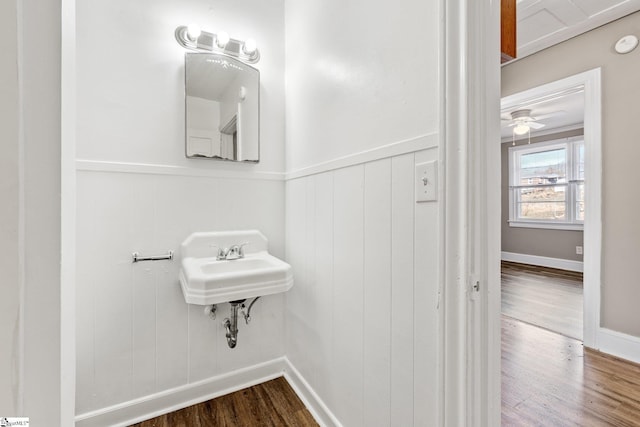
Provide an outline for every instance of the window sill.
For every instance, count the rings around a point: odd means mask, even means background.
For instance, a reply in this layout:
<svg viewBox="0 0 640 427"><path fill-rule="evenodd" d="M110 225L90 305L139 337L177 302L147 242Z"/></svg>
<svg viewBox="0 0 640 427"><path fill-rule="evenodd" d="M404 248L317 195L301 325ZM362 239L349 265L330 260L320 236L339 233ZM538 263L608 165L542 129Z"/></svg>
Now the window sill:
<svg viewBox="0 0 640 427"><path fill-rule="evenodd" d="M581 224L557 223L547 223L531 221L508 221L509 227L524 228L549 229L558 230L583 231L585 225Z"/></svg>

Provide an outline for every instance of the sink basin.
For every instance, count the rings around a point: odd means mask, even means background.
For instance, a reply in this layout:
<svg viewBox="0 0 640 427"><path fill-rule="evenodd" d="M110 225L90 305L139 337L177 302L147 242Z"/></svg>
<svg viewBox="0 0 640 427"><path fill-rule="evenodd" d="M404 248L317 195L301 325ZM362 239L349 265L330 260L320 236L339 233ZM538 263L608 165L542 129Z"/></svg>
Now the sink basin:
<svg viewBox="0 0 640 427"><path fill-rule="evenodd" d="M227 232L193 233L182 245L182 260L179 278L185 300L189 304L209 305L284 292L291 288L293 284L292 266L268 253L266 237L256 230L249 231ZM233 260L216 260L217 248L225 248L246 242L244 257Z"/></svg>
<svg viewBox="0 0 640 427"><path fill-rule="evenodd" d="M243 273L250 274L259 272L262 269L267 269L271 267L276 267L283 262L276 258L267 254L254 254L241 259L226 261L210 261L206 259L200 266L202 273L206 275L217 275L224 279L225 275L230 276L236 273ZM275 273L281 273L277 269Z"/></svg>

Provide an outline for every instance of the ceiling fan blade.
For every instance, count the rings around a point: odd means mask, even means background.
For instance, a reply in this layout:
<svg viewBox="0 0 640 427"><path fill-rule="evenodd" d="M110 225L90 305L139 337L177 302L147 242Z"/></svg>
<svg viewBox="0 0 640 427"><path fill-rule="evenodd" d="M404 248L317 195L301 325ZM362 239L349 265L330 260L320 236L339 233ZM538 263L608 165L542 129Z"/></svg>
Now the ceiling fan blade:
<svg viewBox="0 0 640 427"><path fill-rule="evenodd" d="M548 113L540 115L536 115L535 117L532 117L532 119L538 121L553 117L561 116L567 114L567 111L562 110L558 110L558 111Z"/></svg>
<svg viewBox="0 0 640 427"><path fill-rule="evenodd" d="M533 122L530 122L526 123L526 125L533 129L539 129L546 126L542 123Z"/></svg>

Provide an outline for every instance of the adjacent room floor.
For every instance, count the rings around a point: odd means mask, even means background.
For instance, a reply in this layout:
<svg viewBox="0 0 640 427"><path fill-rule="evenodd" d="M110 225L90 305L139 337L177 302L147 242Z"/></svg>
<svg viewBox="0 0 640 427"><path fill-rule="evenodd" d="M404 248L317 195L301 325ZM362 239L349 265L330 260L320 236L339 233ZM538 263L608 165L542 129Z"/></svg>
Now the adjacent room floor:
<svg viewBox="0 0 640 427"><path fill-rule="evenodd" d="M582 344L582 274L508 262L502 263L502 426L640 426L640 365L584 348Z"/></svg>
<svg viewBox="0 0 640 427"><path fill-rule="evenodd" d="M579 340L583 339L583 278L582 273L502 261L502 314Z"/></svg>
<svg viewBox="0 0 640 427"><path fill-rule="evenodd" d="M580 341L504 316L502 323L502 426L617 426L640 427L640 365L629 362L591 350L584 350Z"/></svg>

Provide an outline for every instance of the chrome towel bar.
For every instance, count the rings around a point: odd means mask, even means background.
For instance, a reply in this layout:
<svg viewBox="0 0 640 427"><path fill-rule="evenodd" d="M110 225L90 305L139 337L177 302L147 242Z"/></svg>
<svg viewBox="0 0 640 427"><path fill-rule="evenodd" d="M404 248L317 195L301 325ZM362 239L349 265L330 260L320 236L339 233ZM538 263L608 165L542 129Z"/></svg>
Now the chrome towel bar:
<svg viewBox="0 0 640 427"><path fill-rule="evenodd" d="M132 254L133 260L132 262L134 263L142 261L153 261L168 260L172 260L173 258L173 251L167 251L169 252L165 255L151 256L140 256L138 252L135 252Z"/></svg>

